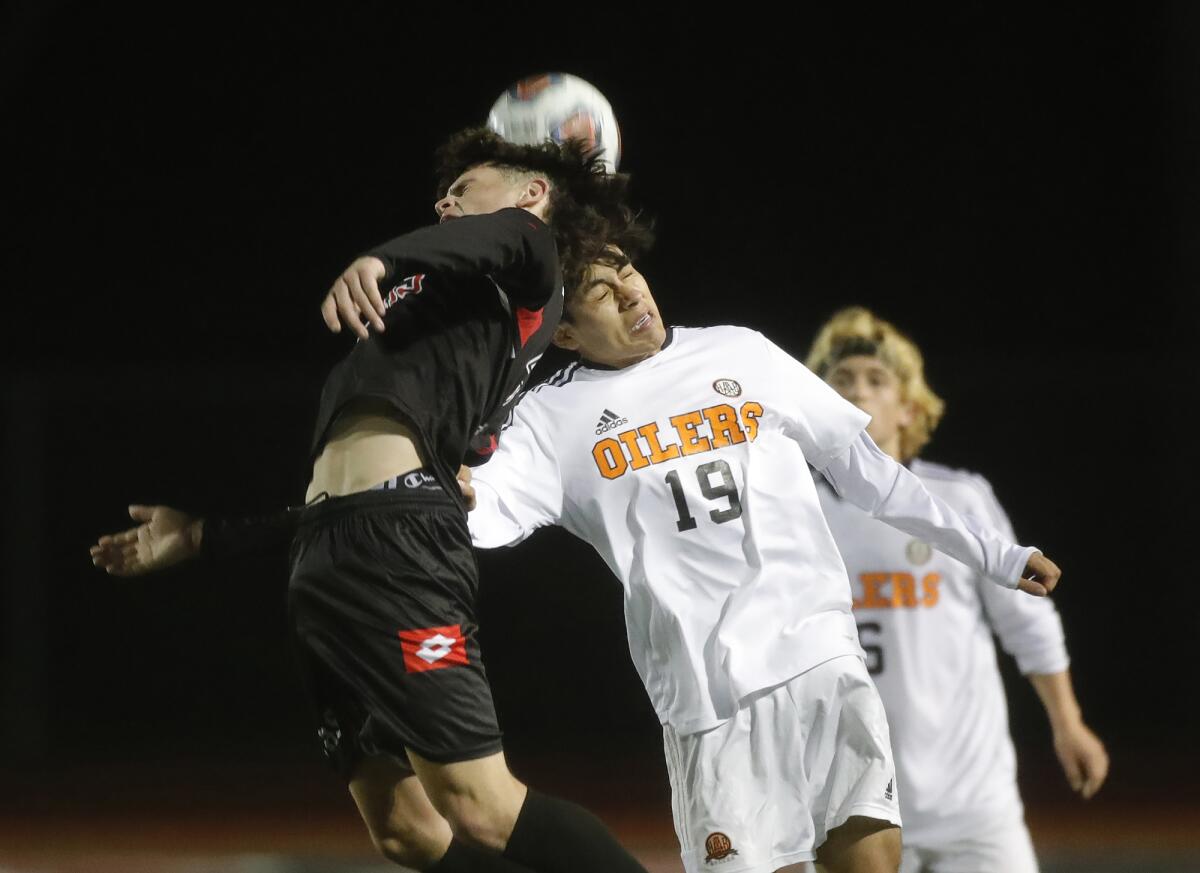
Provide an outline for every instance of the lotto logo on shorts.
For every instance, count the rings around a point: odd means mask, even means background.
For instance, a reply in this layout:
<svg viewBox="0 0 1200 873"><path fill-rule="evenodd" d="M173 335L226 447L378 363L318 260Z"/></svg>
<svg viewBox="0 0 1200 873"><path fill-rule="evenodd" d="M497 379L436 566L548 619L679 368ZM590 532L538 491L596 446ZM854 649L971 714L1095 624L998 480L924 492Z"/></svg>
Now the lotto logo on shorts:
<svg viewBox="0 0 1200 873"><path fill-rule="evenodd" d="M423 672L468 664L465 640L458 625L414 630L402 630L397 633L401 644L406 671L410 673Z"/></svg>

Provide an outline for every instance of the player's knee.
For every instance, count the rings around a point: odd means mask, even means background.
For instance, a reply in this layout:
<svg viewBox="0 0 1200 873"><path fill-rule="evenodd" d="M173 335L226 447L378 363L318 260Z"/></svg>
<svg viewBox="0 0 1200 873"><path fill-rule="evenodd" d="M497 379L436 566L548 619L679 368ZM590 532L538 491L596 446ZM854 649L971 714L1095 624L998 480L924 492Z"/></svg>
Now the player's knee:
<svg viewBox="0 0 1200 873"><path fill-rule="evenodd" d="M433 798L436 808L448 822L455 836L478 847L501 852L506 846L520 812L525 793L524 786L509 774L507 778L490 780L482 784L462 784L453 786Z"/></svg>
<svg viewBox="0 0 1200 873"><path fill-rule="evenodd" d="M443 812L455 836L464 841L489 850L501 851L506 847L520 809L512 809L508 803L494 801L484 802L478 798L458 796L448 799Z"/></svg>
<svg viewBox="0 0 1200 873"><path fill-rule="evenodd" d="M383 857L394 864L419 870L428 868L444 854L448 836L435 833L417 824L393 824L383 833L372 833L372 838L376 848Z"/></svg>

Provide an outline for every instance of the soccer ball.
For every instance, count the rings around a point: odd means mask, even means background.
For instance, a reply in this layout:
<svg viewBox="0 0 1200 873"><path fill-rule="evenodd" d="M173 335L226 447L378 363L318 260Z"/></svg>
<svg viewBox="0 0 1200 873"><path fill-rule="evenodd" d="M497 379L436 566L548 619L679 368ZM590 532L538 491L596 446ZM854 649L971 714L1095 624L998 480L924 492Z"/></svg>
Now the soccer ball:
<svg viewBox="0 0 1200 873"><path fill-rule="evenodd" d="M487 126L508 141L523 145L538 145L549 139L561 143L568 139L583 139L593 151L602 151L604 162L609 172L615 172L620 158L620 134L611 105L601 92L583 79L564 73L546 73L521 80L510 87L495 101L488 118Z"/></svg>

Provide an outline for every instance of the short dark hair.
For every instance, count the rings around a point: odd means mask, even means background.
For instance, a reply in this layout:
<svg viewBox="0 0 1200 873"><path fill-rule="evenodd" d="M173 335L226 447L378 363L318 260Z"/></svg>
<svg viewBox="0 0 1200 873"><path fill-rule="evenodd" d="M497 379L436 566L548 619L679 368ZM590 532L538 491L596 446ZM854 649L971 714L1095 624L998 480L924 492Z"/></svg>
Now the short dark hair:
<svg viewBox="0 0 1200 873"><path fill-rule="evenodd" d="M485 127L474 127L455 133L437 151L435 156L440 198L459 176L472 167L483 165L544 175L550 182L548 221L555 235L565 287L568 292L582 283L590 267L616 239L630 236L632 228L638 224L638 217L627 202L630 180L628 174L606 172L602 155L593 153L582 141L569 140L561 144L550 141L534 146L512 144Z"/></svg>

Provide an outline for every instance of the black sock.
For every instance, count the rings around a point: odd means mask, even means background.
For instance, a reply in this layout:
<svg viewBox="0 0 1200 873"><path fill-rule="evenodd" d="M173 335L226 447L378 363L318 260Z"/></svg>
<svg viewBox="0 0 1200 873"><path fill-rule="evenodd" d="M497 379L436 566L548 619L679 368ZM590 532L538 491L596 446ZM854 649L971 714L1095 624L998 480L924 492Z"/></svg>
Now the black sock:
<svg viewBox="0 0 1200 873"><path fill-rule="evenodd" d="M614 836L600 820L576 804L540 794L529 789L503 856L540 873L647 873L644 867L618 843Z"/></svg>
<svg viewBox="0 0 1200 873"><path fill-rule="evenodd" d="M445 855L431 866L425 868L426 873L533 873L528 868L497 853L488 851L463 842L457 838L453 838Z"/></svg>

